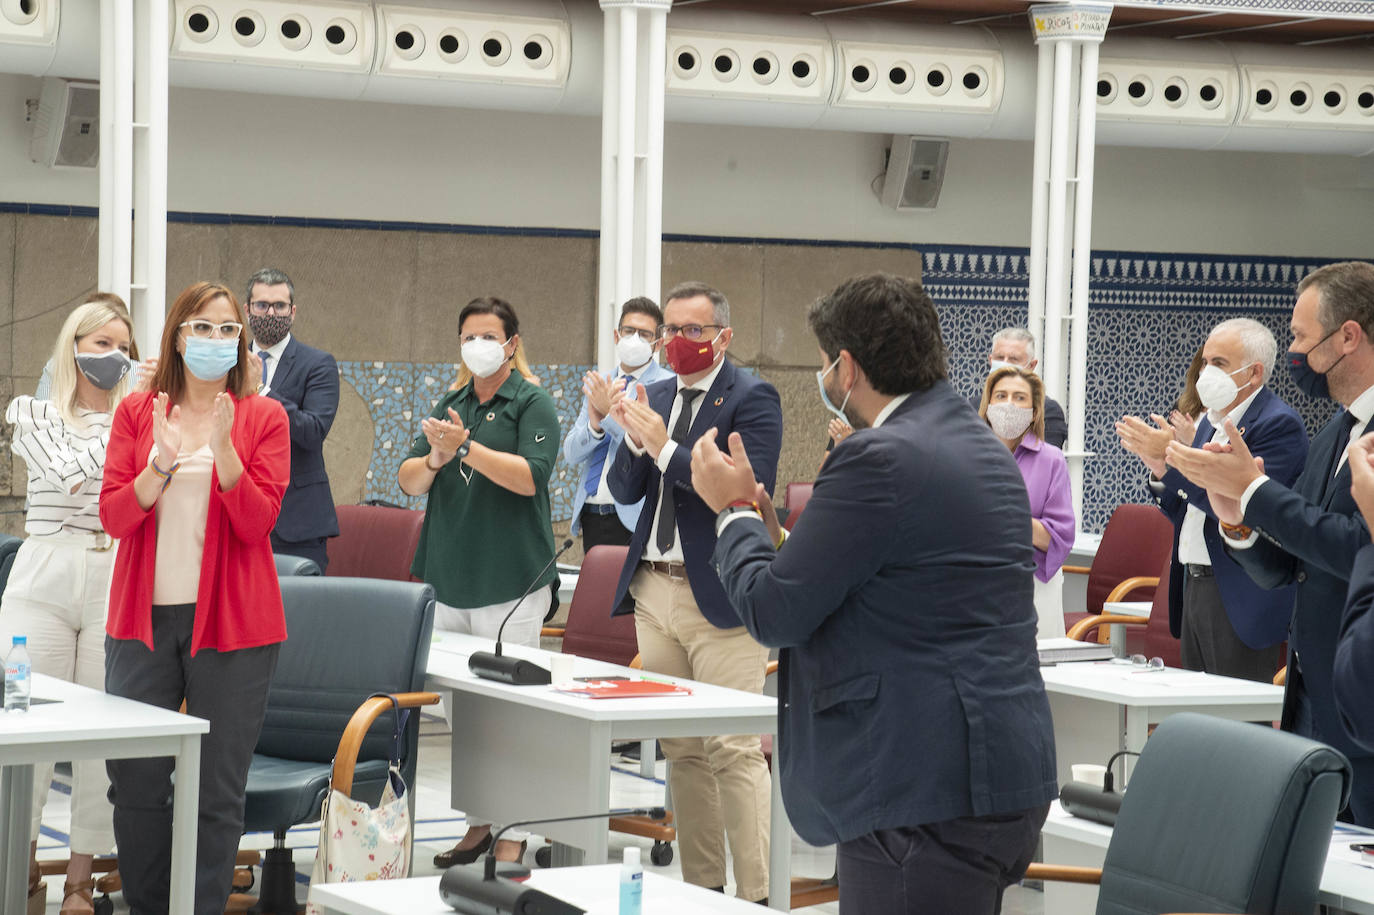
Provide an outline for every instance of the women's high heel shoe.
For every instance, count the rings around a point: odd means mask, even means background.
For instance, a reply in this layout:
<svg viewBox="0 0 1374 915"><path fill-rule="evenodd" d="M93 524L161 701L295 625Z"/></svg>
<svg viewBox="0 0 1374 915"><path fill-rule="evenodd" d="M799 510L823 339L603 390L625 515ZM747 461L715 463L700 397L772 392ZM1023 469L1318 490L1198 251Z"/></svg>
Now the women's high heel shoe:
<svg viewBox="0 0 1374 915"><path fill-rule="evenodd" d="M446 851L435 855L433 860L436 867L446 868L460 864L469 864L474 862L486 852L491 845L492 839L489 831L480 841L468 848L460 848L461 843Z"/></svg>
<svg viewBox="0 0 1374 915"><path fill-rule="evenodd" d="M63 889L63 900L59 915L93 915L94 911L93 898L93 891L95 887L95 879L87 879L75 882L65 882Z"/></svg>

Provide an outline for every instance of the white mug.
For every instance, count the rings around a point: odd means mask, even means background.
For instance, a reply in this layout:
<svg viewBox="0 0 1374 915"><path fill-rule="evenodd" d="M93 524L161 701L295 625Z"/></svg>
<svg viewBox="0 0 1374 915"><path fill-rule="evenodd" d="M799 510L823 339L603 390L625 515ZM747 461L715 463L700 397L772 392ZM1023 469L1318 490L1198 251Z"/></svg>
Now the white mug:
<svg viewBox="0 0 1374 915"><path fill-rule="evenodd" d="M550 660L551 679L553 684L565 683L572 680L573 676L575 656L570 654L555 653L551 655Z"/></svg>
<svg viewBox="0 0 1374 915"><path fill-rule="evenodd" d="M1098 764L1071 764L1072 780L1087 783L1103 788L1105 781L1106 767Z"/></svg>

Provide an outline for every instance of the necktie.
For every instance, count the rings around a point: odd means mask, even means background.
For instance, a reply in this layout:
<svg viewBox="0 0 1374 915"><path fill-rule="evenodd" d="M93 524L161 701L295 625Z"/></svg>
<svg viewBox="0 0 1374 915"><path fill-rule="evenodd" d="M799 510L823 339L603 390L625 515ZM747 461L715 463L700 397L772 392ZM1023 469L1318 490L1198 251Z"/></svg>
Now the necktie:
<svg viewBox="0 0 1374 915"><path fill-rule="evenodd" d="M270 353L260 350L257 355L262 365L262 381L265 386L268 381L268 360L271 358Z"/></svg>
<svg viewBox="0 0 1374 915"><path fill-rule="evenodd" d="M672 548L675 541L675 507L671 485L661 481L661 489L656 543L659 550L665 553ZM692 401L703 392L699 389L683 388L678 392L682 402L680 411L671 433L671 439L678 444L684 442L692 422Z"/></svg>
<svg viewBox="0 0 1374 915"><path fill-rule="evenodd" d="M1349 443L1350 434L1357 422L1356 416L1347 409L1335 421L1340 425L1329 469L1326 475L1323 487L1323 495L1339 469L1341 460Z"/></svg>
<svg viewBox="0 0 1374 915"><path fill-rule="evenodd" d="M605 462L608 456L610 440L607 435L595 448L590 458L584 486L587 496L594 496L598 490ZM620 375L617 379L625 379L630 376Z"/></svg>

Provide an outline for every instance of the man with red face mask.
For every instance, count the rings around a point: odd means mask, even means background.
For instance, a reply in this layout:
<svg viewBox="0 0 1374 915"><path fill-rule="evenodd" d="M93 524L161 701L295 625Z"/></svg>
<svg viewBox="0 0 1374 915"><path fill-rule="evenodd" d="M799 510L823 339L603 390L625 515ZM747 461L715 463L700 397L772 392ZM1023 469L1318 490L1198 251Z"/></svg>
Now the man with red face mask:
<svg viewBox="0 0 1374 915"><path fill-rule="evenodd" d="M757 693L762 691L767 652L741 625L710 562L716 542L715 513L691 489L691 446L710 428L724 441L733 431L742 435L759 482L772 493L781 443L782 419L779 395L772 385L740 370L723 358L732 337L727 298L709 285L689 281L675 287L665 295L663 338L668 365L678 377L638 387L637 398L616 397L611 414L626 433L607 480L612 495L621 504L646 499L633 535L614 606L619 607L627 592L633 599L638 643L645 669ZM668 759L684 881L723 890L725 882L725 837L729 838L737 897L757 902L768 897L770 781L757 736L663 739L661 745Z"/></svg>

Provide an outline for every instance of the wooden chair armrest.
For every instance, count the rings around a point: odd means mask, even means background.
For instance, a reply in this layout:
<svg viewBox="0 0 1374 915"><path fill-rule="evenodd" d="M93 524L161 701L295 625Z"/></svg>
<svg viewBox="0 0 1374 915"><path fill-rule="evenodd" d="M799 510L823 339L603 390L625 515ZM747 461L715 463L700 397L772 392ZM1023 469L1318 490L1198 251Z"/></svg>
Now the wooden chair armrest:
<svg viewBox="0 0 1374 915"><path fill-rule="evenodd" d="M369 697L354 713L345 729L337 749L332 774L332 788L350 797L357 756L364 738L376 719L393 707L391 699L382 697ZM439 703L440 697L436 692L396 693L395 698L401 708L412 708Z"/></svg>
<svg viewBox="0 0 1374 915"><path fill-rule="evenodd" d="M558 626L546 626L541 628L540 637L561 638L565 636L566 628Z"/></svg>
<svg viewBox="0 0 1374 915"><path fill-rule="evenodd" d="M1090 867L1046 864L1042 863L1032 863L1028 867L1023 879L1034 879L1038 880L1096 885L1100 883L1103 869Z"/></svg>
<svg viewBox="0 0 1374 915"><path fill-rule="evenodd" d="M1148 618L1103 613L1091 615L1081 620L1068 630L1067 637L1083 641L1089 641L1083 636L1095 629L1099 629L1099 636L1106 630L1099 628L1115 624L1143 627L1148 624Z"/></svg>
<svg viewBox="0 0 1374 915"><path fill-rule="evenodd" d="M642 655L637 653L627 666L633 669L643 669Z"/></svg>
<svg viewBox="0 0 1374 915"><path fill-rule="evenodd" d="M765 676L773 675L778 671L779 663L777 660L769 660L765 667Z"/></svg>
<svg viewBox="0 0 1374 915"><path fill-rule="evenodd" d="M1085 575L1090 574L1090 567L1073 565L1064 565L1060 567L1064 573L1071 574L1080 574Z"/></svg>
<svg viewBox="0 0 1374 915"><path fill-rule="evenodd" d="M1274 676L1272 681L1274 685L1278 685L1282 686L1286 685L1288 669L1286 664Z"/></svg>
<svg viewBox="0 0 1374 915"><path fill-rule="evenodd" d="M1104 602L1114 602L1123 600L1130 593L1138 589L1150 587L1158 587L1160 579L1156 576L1137 576L1125 580L1116 585L1106 597Z"/></svg>

